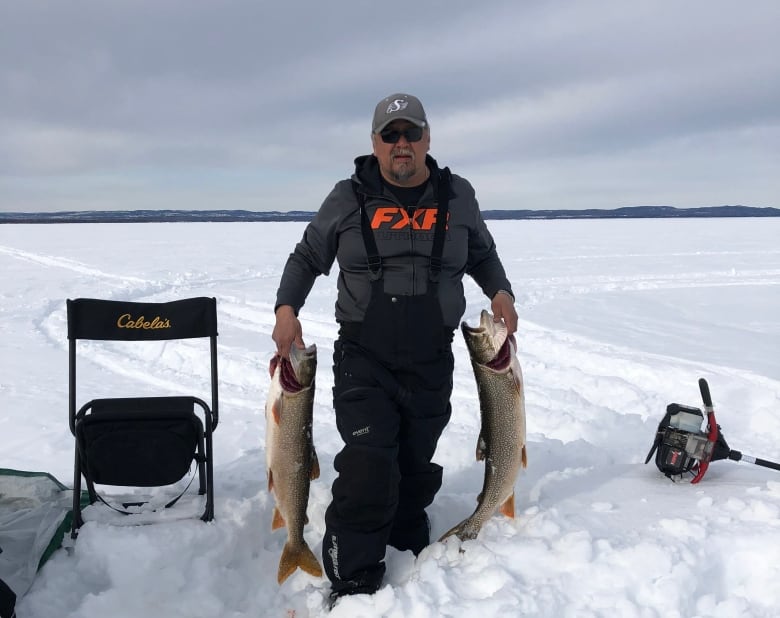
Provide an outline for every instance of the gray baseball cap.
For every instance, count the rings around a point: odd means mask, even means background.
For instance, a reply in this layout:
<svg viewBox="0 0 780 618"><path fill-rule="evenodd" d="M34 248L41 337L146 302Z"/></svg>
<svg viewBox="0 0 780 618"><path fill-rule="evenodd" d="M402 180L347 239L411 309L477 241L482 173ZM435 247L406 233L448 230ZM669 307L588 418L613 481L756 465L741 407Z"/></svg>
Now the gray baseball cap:
<svg viewBox="0 0 780 618"><path fill-rule="evenodd" d="M412 95L401 93L396 93L385 98L378 103L375 109L372 126L372 133L380 133L388 124L395 120L401 119L406 120L420 127L428 127L426 115L422 105L419 99Z"/></svg>

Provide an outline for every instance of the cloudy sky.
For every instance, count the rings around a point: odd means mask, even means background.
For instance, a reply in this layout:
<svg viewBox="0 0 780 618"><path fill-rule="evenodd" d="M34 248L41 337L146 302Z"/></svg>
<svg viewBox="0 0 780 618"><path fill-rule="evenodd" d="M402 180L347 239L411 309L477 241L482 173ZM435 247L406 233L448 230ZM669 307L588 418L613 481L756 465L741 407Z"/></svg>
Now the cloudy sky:
<svg viewBox="0 0 780 618"><path fill-rule="evenodd" d="M777 0L589 1L397 0L383 3L366 0L320 2L244 0L72 0L0 0L0 211L24 211L165 208L190 209L315 210L336 181L351 174L353 157L369 152L370 119L376 102L392 92L408 91L423 99L432 127L432 156L473 182L483 209L610 208L651 204L685 207L730 204L780 207L780 4Z"/></svg>

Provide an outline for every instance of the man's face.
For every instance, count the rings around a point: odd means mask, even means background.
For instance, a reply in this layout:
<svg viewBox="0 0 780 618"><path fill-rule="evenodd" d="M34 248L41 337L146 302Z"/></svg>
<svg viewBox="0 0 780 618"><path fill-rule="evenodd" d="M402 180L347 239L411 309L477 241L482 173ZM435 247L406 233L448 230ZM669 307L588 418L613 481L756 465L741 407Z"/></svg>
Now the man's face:
<svg viewBox="0 0 780 618"><path fill-rule="evenodd" d="M391 184L404 187L416 186L423 183L427 178L428 174L425 162L425 156L429 150L430 144L430 133L428 128L421 129L412 123L404 120L396 120L383 129L380 134L372 134L373 152L378 161L383 178ZM421 131L420 140L410 141L416 137ZM391 140L391 144L384 141L382 135Z"/></svg>

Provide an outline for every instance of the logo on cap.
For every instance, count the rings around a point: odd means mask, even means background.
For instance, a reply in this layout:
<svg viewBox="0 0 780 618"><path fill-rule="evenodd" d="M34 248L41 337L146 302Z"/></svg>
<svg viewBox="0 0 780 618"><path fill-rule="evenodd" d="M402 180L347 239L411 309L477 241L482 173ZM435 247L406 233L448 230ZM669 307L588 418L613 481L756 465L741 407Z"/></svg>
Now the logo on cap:
<svg viewBox="0 0 780 618"><path fill-rule="evenodd" d="M395 112L402 111L408 107L408 101L401 99L396 99L389 104L385 113L389 114Z"/></svg>

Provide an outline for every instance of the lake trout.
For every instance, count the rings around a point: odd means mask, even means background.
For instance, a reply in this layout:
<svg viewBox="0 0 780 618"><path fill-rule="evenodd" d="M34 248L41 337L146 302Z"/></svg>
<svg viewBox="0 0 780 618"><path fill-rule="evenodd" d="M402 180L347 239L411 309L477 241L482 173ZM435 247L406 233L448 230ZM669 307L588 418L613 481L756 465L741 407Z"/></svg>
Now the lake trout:
<svg viewBox="0 0 780 618"><path fill-rule="evenodd" d="M312 436L314 387L317 359L316 345L302 349L292 345L289 361L276 354L270 361L271 384L266 405L266 459L268 488L275 498L272 526L272 531L286 526L288 535L280 560L278 570L278 584L282 583L298 568L314 576L322 576L321 566L303 537L303 529L308 520L306 513L309 495L310 481L318 477L320 472Z"/></svg>
<svg viewBox="0 0 780 618"><path fill-rule="evenodd" d="M514 518L514 484L520 468L527 466L525 406L522 371L516 355L516 344L513 336L508 336L504 322L496 322L488 311L482 310L478 327L471 327L464 321L461 328L469 353L477 385L480 404L481 428L477 444L476 455L478 461L485 460L485 473L482 491L477 498L477 507L473 514L443 535L440 542L453 534L462 540L475 539L484 524L497 510L506 516Z"/></svg>

